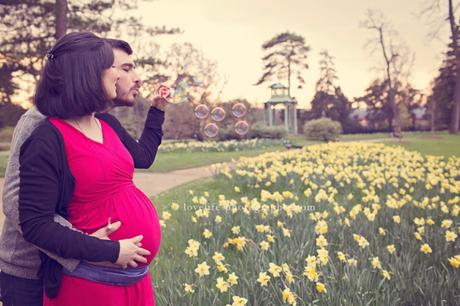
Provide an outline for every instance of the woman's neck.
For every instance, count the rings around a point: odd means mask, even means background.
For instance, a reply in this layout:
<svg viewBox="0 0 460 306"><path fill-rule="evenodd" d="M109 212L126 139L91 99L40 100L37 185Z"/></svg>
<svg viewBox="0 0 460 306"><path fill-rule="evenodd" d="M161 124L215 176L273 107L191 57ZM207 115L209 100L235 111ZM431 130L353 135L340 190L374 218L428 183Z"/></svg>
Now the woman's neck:
<svg viewBox="0 0 460 306"><path fill-rule="evenodd" d="M70 120L72 121L79 124L81 126L93 127L96 124L95 115L93 112L92 114L83 116L76 118Z"/></svg>

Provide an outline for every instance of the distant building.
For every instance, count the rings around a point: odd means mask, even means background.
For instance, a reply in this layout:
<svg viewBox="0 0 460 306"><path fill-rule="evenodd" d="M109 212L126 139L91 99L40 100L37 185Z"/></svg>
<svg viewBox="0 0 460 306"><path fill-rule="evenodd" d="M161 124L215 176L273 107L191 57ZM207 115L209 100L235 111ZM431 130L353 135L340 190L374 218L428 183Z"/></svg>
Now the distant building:
<svg viewBox="0 0 460 306"><path fill-rule="evenodd" d="M268 126L275 126L275 115L276 111L275 107L280 104L284 105L284 122L285 128L287 133L291 133L298 134L297 121L297 101L289 96L287 87L279 83L275 83L270 86L271 90L271 97L268 101L264 102L264 107L266 115L265 117L265 121Z"/></svg>

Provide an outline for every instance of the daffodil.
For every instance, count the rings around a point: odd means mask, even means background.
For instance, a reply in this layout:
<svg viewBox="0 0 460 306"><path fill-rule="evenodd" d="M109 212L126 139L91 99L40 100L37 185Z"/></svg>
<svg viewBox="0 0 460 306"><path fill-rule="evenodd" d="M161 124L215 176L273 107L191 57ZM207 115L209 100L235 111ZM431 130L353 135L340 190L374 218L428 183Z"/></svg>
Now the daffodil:
<svg viewBox="0 0 460 306"><path fill-rule="evenodd" d="M327 292L327 288L326 288L325 284L321 283L322 282L317 282L315 287L317 292L321 293L325 293Z"/></svg>
<svg viewBox="0 0 460 306"><path fill-rule="evenodd" d="M457 236L457 234L453 231L451 231L447 230L445 234L445 238L447 242L454 242L456 240Z"/></svg>
<svg viewBox="0 0 460 306"><path fill-rule="evenodd" d="M195 292L194 287L193 289L193 285L185 283L184 284L184 292L187 294L191 294Z"/></svg>
<svg viewBox="0 0 460 306"><path fill-rule="evenodd" d="M285 288L282 293L282 300L290 305L296 305L296 298L294 294L289 288Z"/></svg>
<svg viewBox="0 0 460 306"><path fill-rule="evenodd" d="M229 287L229 285L222 277L218 277L216 282L216 286L219 290L222 293L227 292Z"/></svg>
<svg viewBox="0 0 460 306"><path fill-rule="evenodd" d="M210 268L205 261L199 264L198 264L195 270L196 273L201 277L205 276L210 274L209 269Z"/></svg>
<svg viewBox="0 0 460 306"><path fill-rule="evenodd" d="M227 282L232 286L238 284L238 276L234 273L232 273L228 275L228 277Z"/></svg>
<svg viewBox="0 0 460 306"><path fill-rule="evenodd" d="M279 277L281 272L282 272L282 268L279 266L273 263L269 263L269 267L268 271L272 274L273 277Z"/></svg>
<svg viewBox="0 0 460 306"><path fill-rule="evenodd" d="M393 254L396 250L395 246L393 245L395 244L389 244L391 245L387 245L387 247L386 247L388 252L391 254Z"/></svg>
<svg viewBox="0 0 460 306"><path fill-rule="evenodd" d="M259 282L261 286L265 286L267 285L269 280L270 280L270 276L265 272L260 272L258 277L257 282Z"/></svg>
<svg viewBox="0 0 460 306"><path fill-rule="evenodd" d="M433 253L432 252L432 250L430 246L426 243L422 245L420 249L420 251L424 253L425 254Z"/></svg>

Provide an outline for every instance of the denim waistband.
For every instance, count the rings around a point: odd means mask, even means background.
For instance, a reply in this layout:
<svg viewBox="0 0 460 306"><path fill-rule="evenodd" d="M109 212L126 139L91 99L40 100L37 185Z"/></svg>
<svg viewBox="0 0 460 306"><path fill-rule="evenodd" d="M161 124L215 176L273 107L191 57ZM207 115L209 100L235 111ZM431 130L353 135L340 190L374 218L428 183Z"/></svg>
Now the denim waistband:
<svg viewBox="0 0 460 306"><path fill-rule="evenodd" d="M64 268L63 273L73 276L109 285L121 286L125 286L133 284L142 279L148 272L148 266L144 266L135 268L129 267L125 269L119 268L99 266L82 261L73 272L70 271Z"/></svg>

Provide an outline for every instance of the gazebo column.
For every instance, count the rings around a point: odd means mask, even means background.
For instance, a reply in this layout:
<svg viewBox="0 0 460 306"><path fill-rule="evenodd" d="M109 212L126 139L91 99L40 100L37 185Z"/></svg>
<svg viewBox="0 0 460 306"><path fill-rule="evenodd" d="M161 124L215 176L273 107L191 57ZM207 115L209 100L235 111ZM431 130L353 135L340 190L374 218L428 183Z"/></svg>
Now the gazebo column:
<svg viewBox="0 0 460 306"><path fill-rule="evenodd" d="M284 114L285 128L287 133L289 133L289 114L288 110L289 106L288 104L285 104Z"/></svg>
<svg viewBox="0 0 460 306"><path fill-rule="evenodd" d="M267 106L268 120L270 128L272 125L273 127L273 119L272 106L271 104L267 104L268 108Z"/></svg>
<svg viewBox="0 0 460 306"><path fill-rule="evenodd" d="M298 128L297 115L296 104L293 104L294 120L294 134L298 134Z"/></svg>

